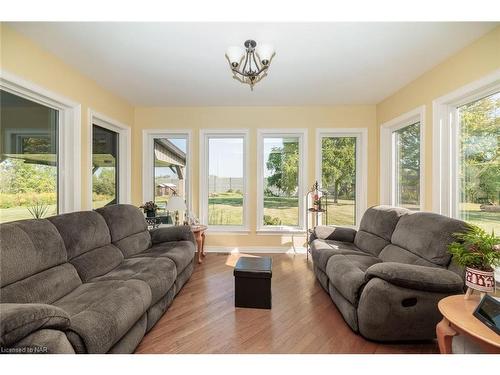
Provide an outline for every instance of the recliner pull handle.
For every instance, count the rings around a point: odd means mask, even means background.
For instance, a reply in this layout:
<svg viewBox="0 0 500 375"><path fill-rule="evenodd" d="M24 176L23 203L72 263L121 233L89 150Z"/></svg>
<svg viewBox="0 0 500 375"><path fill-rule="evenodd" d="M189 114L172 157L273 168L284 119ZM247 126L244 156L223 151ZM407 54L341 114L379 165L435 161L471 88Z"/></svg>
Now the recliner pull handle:
<svg viewBox="0 0 500 375"><path fill-rule="evenodd" d="M413 297L409 298L403 299L401 303L403 307L411 307L416 305L417 303L417 298Z"/></svg>

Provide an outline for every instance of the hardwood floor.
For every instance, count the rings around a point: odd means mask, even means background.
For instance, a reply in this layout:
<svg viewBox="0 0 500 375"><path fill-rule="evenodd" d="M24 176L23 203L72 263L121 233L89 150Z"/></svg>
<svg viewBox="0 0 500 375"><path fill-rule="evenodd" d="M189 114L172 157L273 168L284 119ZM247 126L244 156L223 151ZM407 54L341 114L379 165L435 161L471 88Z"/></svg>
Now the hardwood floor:
<svg viewBox="0 0 500 375"><path fill-rule="evenodd" d="M272 254L273 262L273 277L272 281L273 305L272 310L249 309L234 308L233 294L234 290L233 267L239 256L256 256L241 254L221 254L209 253L201 265L197 265L191 278L174 301L167 312L145 337L137 349L136 353L438 353L437 342L386 345L368 341L353 333L345 322L328 295L314 278L311 262L307 263L304 254Z"/></svg>

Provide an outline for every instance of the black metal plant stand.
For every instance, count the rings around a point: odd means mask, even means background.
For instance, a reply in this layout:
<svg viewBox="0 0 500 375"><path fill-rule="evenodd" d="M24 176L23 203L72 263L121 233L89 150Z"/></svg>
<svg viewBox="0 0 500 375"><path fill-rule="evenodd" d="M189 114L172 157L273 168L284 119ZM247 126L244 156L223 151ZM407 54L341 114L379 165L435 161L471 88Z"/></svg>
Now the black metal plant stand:
<svg viewBox="0 0 500 375"><path fill-rule="evenodd" d="M328 226L328 191L320 188L318 181L316 181L306 195L306 261L308 261L308 257L310 253L310 240L315 228L319 223L320 215L325 215L325 220L324 224ZM309 220L310 215L313 219Z"/></svg>

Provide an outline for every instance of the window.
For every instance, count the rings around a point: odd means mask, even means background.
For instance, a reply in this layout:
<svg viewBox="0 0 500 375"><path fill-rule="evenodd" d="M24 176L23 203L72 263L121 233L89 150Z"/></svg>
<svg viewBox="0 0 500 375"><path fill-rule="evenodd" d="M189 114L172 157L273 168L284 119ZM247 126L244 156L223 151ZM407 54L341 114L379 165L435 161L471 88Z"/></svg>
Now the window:
<svg viewBox="0 0 500 375"><path fill-rule="evenodd" d="M457 177L458 195L458 218L479 226L489 232L493 230L496 234L500 234L500 91L487 96L462 105L457 108L458 116L458 161L457 165L458 171Z"/></svg>
<svg viewBox="0 0 500 375"><path fill-rule="evenodd" d="M423 183L424 179L423 164L423 126L425 118L425 107L420 107L380 126L381 128L381 163L380 167L381 183L381 203L395 206L404 207L413 211L423 210Z"/></svg>
<svg viewBox="0 0 500 375"><path fill-rule="evenodd" d="M0 221L4 222L43 216L50 216L58 213L58 121L59 112L56 110L0 89L1 129L0 190Z"/></svg>
<svg viewBox="0 0 500 375"><path fill-rule="evenodd" d="M166 216L166 222L170 223L168 212L166 212L166 206L169 198L175 194L184 198L186 202L187 209L187 215L192 215L191 211L190 180L190 160L191 132L188 130L175 130L154 129L150 130L145 130L143 134L143 176L142 180L143 192L143 202L154 201L159 207L159 212L160 216Z"/></svg>
<svg viewBox="0 0 500 375"><path fill-rule="evenodd" d="M118 166L119 162L118 155L119 134L115 132L93 124L92 167L92 197L93 209L99 208L104 206L118 203L118 180Z"/></svg>
<svg viewBox="0 0 500 375"><path fill-rule="evenodd" d="M304 159L305 155L303 150L306 131L291 131L287 132L279 131L275 132L266 130L259 130L258 190L259 194L258 228L262 230L290 230L303 228L304 218L304 211L303 196L305 192L304 184L305 173L304 168L306 164Z"/></svg>
<svg viewBox="0 0 500 375"><path fill-rule="evenodd" d="M185 134L167 136L163 138L154 138L154 150L152 150L154 163L154 174L153 193L155 202L161 210L165 210L167 202L171 196L176 195L187 199L186 192L187 144L188 140Z"/></svg>
<svg viewBox="0 0 500 375"><path fill-rule="evenodd" d="M433 176L434 210L442 214L458 218L479 226L489 232L500 233L500 120L500 73L497 72L457 90L434 101L434 109L435 117L433 134L435 134L434 171Z"/></svg>
<svg viewBox="0 0 500 375"><path fill-rule="evenodd" d="M327 191L328 204L326 217L320 217L320 222L324 224L344 226L354 226L359 225L359 221L366 207L366 129L317 129L317 158L316 169L317 179L322 189Z"/></svg>
<svg viewBox="0 0 500 375"><path fill-rule="evenodd" d="M246 195L247 191L246 183L247 135L247 131L222 132L202 131L201 139L202 143L200 156L201 160L201 215L202 222L207 223L212 229L231 230L246 229L247 223Z"/></svg>
<svg viewBox="0 0 500 375"><path fill-rule="evenodd" d="M131 160L131 150L130 127L96 112L89 110L88 120L90 134L92 139L89 152L91 158L90 162L89 175L90 188L92 192L90 205L94 209L108 205L120 203L130 203L130 196L131 174L130 168Z"/></svg>

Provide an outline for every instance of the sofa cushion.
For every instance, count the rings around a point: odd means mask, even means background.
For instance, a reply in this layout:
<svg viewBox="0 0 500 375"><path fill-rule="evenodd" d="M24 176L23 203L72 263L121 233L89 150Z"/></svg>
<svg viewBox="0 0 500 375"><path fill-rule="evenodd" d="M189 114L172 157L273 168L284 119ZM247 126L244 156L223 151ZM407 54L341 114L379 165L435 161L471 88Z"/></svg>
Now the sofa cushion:
<svg viewBox="0 0 500 375"><path fill-rule="evenodd" d="M356 230L352 228L343 227L335 226L319 225L314 228L312 235L312 239L333 240L345 242L353 242L356 234Z"/></svg>
<svg viewBox="0 0 500 375"><path fill-rule="evenodd" d="M448 245L455 240L453 233L462 232L466 229L466 224L462 221L443 216L438 214L427 212L417 212L412 214L401 217L392 236L391 242L396 245L434 264L441 266L446 266L450 263L451 257L448 251Z"/></svg>
<svg viewBox="0 0 500 375"><path fill-rule="evenodd" d="M67 255L63 240L54 225L49 221L45 219L41 219L37 220L33 219L1 224L0 227L0 271L1 275L0 282L0 286L5 286L51 268L67 262Z"/></svg>
<svg viewBox="0 0 500 375"><path fill-rule="evenodd" d="M151 290L152 299L151 304L156 303L159 299L165 295L172 286L177 276L177 272L174 262L166 257L160 258L130 258L125 260L116 268L107 274L91 280L93 282L107 280L130 280L134 279L141 280L147 283Z"/></svg>
<svg viewBox="0 0 500 375"><path fill-rule="evenodd" d="M111 244L111 238L109 229L103 217L95 211L83 211L54 216L48 219L56 226L64 241L70 262L75 266L81 279L85 282L95 277L105 274L119 265L123 259L123 255L119 249Z"/></svg>
<svg viewBox="0 0 500 375"><path fill-rule="evenodd" d="M332 240L324 240L316 239L311 244L311 254L313 261L314 265L324 272L326 271L326 267L327 263L331 256L336 255L348 254L361 255L366 255L351 242L344 242Z"/></svg>
<svg viewBox="0 0 500 375"><path fill-rule="evenodd" d="M404 208L393 207L389 206L375 206L367 209L361 220L359 229L354 240L354 244L360 249L373 255L377 256L386 245L390 243L393 232L400 218L401 217L410 213L410 211Z"/></svg>
<svg viewBox="0 0 500 375"><path fill-rule="evenodd" d="M384 262L394 262L413 265L417 265L431 267L438 267L437 265L407 250L393 244L389 244L383 249L379 255L379 258Z"/></svg>
<svg viewBox="0 0 500 375"><path fill-rule="evenodd" d="M147 310L151 304L151 292L149 287L145 282L138 280L123 281L119 280L110 280L83 284L66 296L53 303L68 313L70 317L70 324L68 338L77 351L81 351L89 353L105 353L122 337L128 332ZM85 345L82 349L81 342Z"/></svg>
<svg viewBox="0 0 500 375"><path fill-rule="evenodd" d="M132 205L122 204L117 204L103 207L96 210L99 214L103 216L109 228L111 236L111 240L123 253L125 257L129 257L145 250L151 246L151 237L143 214L140 209Z"/></svg>
<svg viewBox="0 0 500 375"><path fill-rule="evenodd" d="M361 294L362 288L367 281L365 278L365 271L371 266L382 261L377 258L365 255L359 255L347 254L345 255L333 255L328 261L326 271L330 282L341 295L352 304L356 306L359 300Z"/></svg>
<svg viewBox="0 0 500 375"><path fill-rule="evenodd" d="M134 256L136 258L152 257L156 259L164 257L170 259L175 263L177 274L180 274L193 260L195 252L195 247L192 241L178 241L174 242L170 242L160 243L153 246L146 251Z"/></svg>

